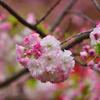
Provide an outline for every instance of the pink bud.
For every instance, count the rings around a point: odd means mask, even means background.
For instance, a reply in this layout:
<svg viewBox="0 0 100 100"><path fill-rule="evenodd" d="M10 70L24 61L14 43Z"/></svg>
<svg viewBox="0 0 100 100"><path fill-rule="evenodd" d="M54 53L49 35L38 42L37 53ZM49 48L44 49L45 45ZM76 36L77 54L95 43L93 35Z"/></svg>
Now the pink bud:
<svg viewBox="0 0 100 100"><path fill-rule="evenodd" d="M89 51L89 55L92 56L95 54L95 50L94 49L90 49Z"/></svg>
<svg viewBox="0 0 100 100"><path fill-rule="evenodd" d="M58 32L60 32L60 28L58 27L57 27L54 29Z"/></svg>
<svg viewBox="0 0 100 100"><path fill-rule="evenodd" d="M99 21L100 20L97 20L96 19L95 23L98 27Z"/></svg>
<svg viewBox="0 0 100 100"><path fill-rule="evenodd" d="M25 46L30 43L27 41L29 40L28 37L26 37L23 42L24 46Z"/></svg>
<svg viewBox="0 0 100 100"><path fill-rule="evenodd" d="M34 45L33 49L36 49L40 50L41 46L40 43L36 43L38 44Z"/></svg>
<svg viewBox="0 0 100 100"><path fill-rule="evenodd" d="M46 25L44 25L43 28L46 29L49 27Z"/></svg>
<svg viewBox="0 0 100 100"><path fill-rule="evenodd" d="M83 48L88 54L89 50L90 46L88 45L85 45Z"/></svg>
<svg viewBox="0 0 100 100"><path fill-rule="evenodd" d="M100 26L100 24L99 21L96 27L99 28Z"/></svg>
<svg viewBox="0 0 100 100"><path fill-rule="evenodd" d="M97 68L100 68L100 61L97 65Z"/></svg>
<svg viewBox="0 0 100 100"><path fill-rule="evenodd" d="M16 44L15 48L16 46L16 53L17 59L23 58L24 56L24 47L20 46Z"/></svg>
<svg viewBox="0 0 100 100"><path fill-rule="evenodd" d="M33 46L40 42L39 34L35 33L34 33L30 35L28 39L29 43L29 45L32 49L33 47Z"/></svg>
<svg viewBox="0 0 100 100"><path fill-rule="evenodd" d="M28 58L23 58L19 59L20 64L26 68L27 68Z"/></svg>
<svg viewBox="0 0 100 100"><path fill-rule="evenodd" d="M36 51L35 53L34 51L34 57L40 57L41 56L41 52L40 51Z"/></svg>
<svg viewBox="0 0 100 100"><path fill-rule="evenodd" d="M36 22L35 15L33 13L29 13L27 16L27 22L31 24L35 24Z"/></svg>
<svg viewBox="0 0 100 100"><path fill-rule="evenodd" d="M84 90L86 86L84 85L86 84L82 83L80 85L81 90Z"/></svg>
<svg viewBox="0 0 100 100"><path fill-rule="evenodd" d="M2 13L0 17L3 19L7 18L6 17L6 13L3 13L3 15Z"/></svg>
<svg viewBox="0 0 100 100"><path fill-rule="evenodd" d="M94 63L92 59L91 61L87 63L87 67L88 65L91 69L92 68L94 67Z"/></svg>
<svg viewBox="0 0 100 100"><path fill-rule="evenodd" d="M5 26L6 30L10 30L11 28L11 24L9 23L5 23Z"/></svg>
<svg viewBox="0 0 100 100"><path fill-rule="evenodd" d="M97 39L98 41L99 35L98 33L94 33L94 37L96 41Z"/></svg>
<svg viewBox="0 0 100 100"><path fill-rule="evenodd" d="M26 53L28 56L31 56L32 52L29 48L28 50L27 48Z"/></svg>
<svg viewBox="0 0 100 100"><path fill-rule="evenodd" d="M83 60L87 60L87 56L88 57L86 52L80 52L80 56L81 56Z"/></svg>

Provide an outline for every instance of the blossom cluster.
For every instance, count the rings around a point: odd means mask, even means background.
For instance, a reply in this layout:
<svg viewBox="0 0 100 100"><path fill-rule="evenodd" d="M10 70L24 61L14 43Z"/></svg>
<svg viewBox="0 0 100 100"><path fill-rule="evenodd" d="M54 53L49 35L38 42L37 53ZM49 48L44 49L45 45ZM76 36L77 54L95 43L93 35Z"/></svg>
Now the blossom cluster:
<svg viewBox="0 0 100 100"><path fill-rule="evenodd" d="M49 35L43 38L44 39L39 38L39 34L32 32L34 33L30 35L25 38L23 43L25 47L21 46L20 46L16 44L16 55L18 60L21 65L29 69L30 72L32 77L33 77L40 80L40 81L46 83L44 82L50 81L52 83L58 83L62 82L67 79L69 78L69 76L73 69L75 62L73 59L72 54L69 50L64 50L64 52L61 50L60 43L54 36Z"/></svg>
<svg viewBox="0 0 100 100"><path fill-rule="evenodd" d="M86 45L82 48L86 51L80 52L80 54L82 58L82 59L87 60L88 56L94 56L94 59L89 62L88 62L87 66L88 66L92 69L93 69L98 72L100 72L100 60L99 62L95 62L95 60L100 53L100 24L99 24L95 27L97 28L92 29L94 30L90 33L91 43L91 47L90 45ZM93 49L89 49L92 48L93 47Z"/></svg>
<svg viewBox="0 0 100 100"><path fill-rule="evenodd" d="M95 44L100 43L100 25L99 23L96 27L97 28L92 29L94 30L90 33L91 42L91 45L97 45Z"/></svg>

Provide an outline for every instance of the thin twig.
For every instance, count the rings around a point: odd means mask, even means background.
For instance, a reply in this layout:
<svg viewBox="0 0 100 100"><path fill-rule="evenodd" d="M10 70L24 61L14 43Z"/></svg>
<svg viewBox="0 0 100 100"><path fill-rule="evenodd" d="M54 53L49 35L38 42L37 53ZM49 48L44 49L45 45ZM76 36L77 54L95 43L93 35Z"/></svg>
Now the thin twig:
<svg viewBox="0 0 100 100"><path fill-rule="evenodd" d="M61 43L60 45L64 44L64 43L73 38L76 37L78 38L78 36L82 36L82 34L85 34L90 35L86 33L88 33L92 31L92 29L84 32L82 32L80 33L72 36Z"/></svg>
<svg viewBox="0 0 100 100"><path fill-rule="evenodd" d="M50 30L50 32L53 32L54 30L57 26L58 25L59 25L61 21L65 16L70 8L74 5L77 0L72 0L67 6L64 10L60 15L60 17L59 15L56 21L55 21Z"/></svg>
<svg viewBox="0 0 100 100"><path fill-rule="evenodd" d="M20 77L24 74L30 71L27 70L29 69L24 69L19 72L6 79L4 82L0 83L0 88L5 87L6 86Z"/></svg>
<svg viewBox="0 0 100 100"><path fill-rule="evenodd" d="M61 44L62 44L68 41L68 40L70 40L71 38L76 37L73 41L67 44L66 46L62 47L62 50L64 50L64 49L68 49L74 46L78 43L82 42L84 39L88 39L89 37L90 32L92 32L93 31L93 29L90 29L90 30L84 32L82 32L67 39L68 39L62 42ZM76 36L77 36L77 37Z"/></svg>
<svg viewBox="0 0 100 100"><path fill-rule="evenodd" d="M47 36L40 30L35 26L30 24L27 22L20 16L8 5L2 0L0 0L0 5L4 8L12 15L21 23L31 29L36 31L38 33L43 37Z"/></svg>
<svg viewBox="0 0 100 100"><path fill-rule="evenodd" d="M51 12L60 2L62 0L58 0L49 10L46 14L37 21L35 25L36 26L46 18Z"/></svg>
<svg viewBox="0 0 100 100"><path fill-rule="evenodd" d="M100 7L97 1L98 0L93 0L94 3L97 9L100 11Z"/></svg>
<svg viewBox="0 0 100 100"><path fill-rule="evenodd" d="M67 12L70 13L71 13L81 17L85 19L86 20L87 20L92 24L93 24L94 27L96 27L96 25L94 21L92 19L85 15L75 11L70 10L70 11Z"/></svg>

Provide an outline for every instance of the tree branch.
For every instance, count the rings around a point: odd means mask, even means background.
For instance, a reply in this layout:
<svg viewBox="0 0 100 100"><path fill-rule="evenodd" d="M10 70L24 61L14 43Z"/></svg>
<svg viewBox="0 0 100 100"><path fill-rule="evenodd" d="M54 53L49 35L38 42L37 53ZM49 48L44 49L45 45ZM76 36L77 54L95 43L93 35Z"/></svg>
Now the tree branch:
<svg viewBox="0 0 100 100"><path fill-rule="evenodd" d="M35 25L36 26L37 25L47 17L55 7L59 4L61 0L58 0L49 10L44 16L39 19Z"/></svg>
<svg viewBox="0 0 100 100"><path fill-rule="evenodd" d="M93 0L93 2L98 10L100 11L100 7L97 1L98 0Z"/></svg>
<svg viewBox="0 0 100 100"><path fill-rule="evenodd" d="M92 29L84 32L82 32L80 33L72 36L61 43L60 45L64 44L66 42L71 39L75 37L78 37L79 40L80 37L78 36L81 36L81 39L84 39L86 38L82 36L84 34L88 35L85 37L88 38L89 36L90 35L86 33L88 33L92 32L93 29ZM82 38L82 37L83 37L84 38ZM80 42L81 42L81 41L80 40Z"/></svg>
<svg viewBox="0 0 100 100"><path fill-rule="evenodd" d="M82 62L76 58L74 56L74 60L80 64L85 67L87 67L87 64Z"/></svg>
<svg viewBox="0 0 100 100"><path fill-rule="evenodd" d="M13 75L5 80L4 82L0 83L0 88L7 86L9 84L17 79L24 74L30 71L27 70L29 69L22 69L21 71Z"/></svg>
<svg viewBox="0 0 100 100"><path fill-rule="evenodd" d="M90 31L91 32L94 30L92 29L84 32L82 32L69 38L61 43L62 44L74 37L77 36L74 40L66 45L67 46L62 47L62 50L71 48L72 47L76 45L76 44L81 42L85 39L89 38Z"/></svg>
<svg viewBox="0 0 100 100"><path fill-rule="evenodd" d="M12 15L21 23L31 29L36 31L38 33L43 37L47 36L40 30L35 26L28 23L20 16L11 8L10 9L10 5L9 7L3 0L0 0L0 5L4 8Z"/></svg>
<svg viewBox="0 0 100 100"><path fill-rule="evenodd" d="M68 12L69 9L74 5L77 0L72 0L69 4L68 6L67 4L67 6L64 10L60 15L60 17L59 15L56 21L55 21L50 30L50 32L53 32L54 30L57 26L58 25L59 25L61 21L65 16Z"/></svg>
<svg viewBox="0 0 100 100"><path fill-rule="evenodd" d="M87 20L92 24L93 24L94 27L96 27L96 25L92 19L91 19L87 16L78 12L76 12L71 10L69 11L68 12L68 13L72 13L85 19L86 20Z"/></svg>

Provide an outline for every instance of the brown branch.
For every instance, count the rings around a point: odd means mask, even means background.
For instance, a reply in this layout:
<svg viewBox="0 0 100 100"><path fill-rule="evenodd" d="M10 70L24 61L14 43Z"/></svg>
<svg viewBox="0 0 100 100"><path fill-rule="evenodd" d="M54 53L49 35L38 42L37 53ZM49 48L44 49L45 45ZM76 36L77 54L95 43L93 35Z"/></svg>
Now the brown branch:
<svg viewBox="0 0 100 100"><path fill-rule="evenodd" d="M93 0L93 2L98 10L100 11L100 7L97 1L98 0Z"/></svg>
<svg viewBox="0 0 100 100"><path fill-rule="evenodd" d="M83 37L84 38L86 38L82 36L82 34L85 35L83 34L87 35L86 39L87 38L89 37L89 34L86 33L90 33L92 30L93 29L89 30L84 32L82 32L78 34L74 35L71 37L62 42L60 45L64 44L64 43L73 38L76 37L79 39L80 37L79 36ZM83 38L81 38L81 39L82 39ZM76 39L75 38L75 40L76 40Z"/></svg>
<svg viewBox="0 0 100 100"><path fill-rule="evenodd" d="M12 15L21 23L31 29L36 31L38 33L43 37L47 36L40 30L35 26L28 23L20 16L9 6L2 0L0 0L0 5L4 8Z"/></svg>
<svg viewBox="0 0 100 100"><path fill-rule="evenodd" d="M61 0L58 0L49 10L47 13L36 22L35 27L37 25L47 17L55 7L59 4Z"/></svg>
<svg viewBox="0 0 100 100"><path fill-rule="evenodd" d="M94 21L92 19L85 15L75 11L70 10L72 11L68 11L68 13L71 13L81 17L85 19L86 20L88 20L95 28L96 26L96 25Z"/></svg>
<svg viewBox="0 0 100 100"><path fill-rule="evenodd" d="M80 64L85 67L87 67L87 64L82 62L76 58L74 56L74 60Z"/></svg>
<svg viewBox="0 0 100 100"><path fill-rule="evenodd" d="M77 0L72 0L67 6L64 10L60 15L60 17L59 15L56 21L55 21L50 30L50 32L53 32L54 30L57 26L58 25L59 25L61 21L65 16L68 12L69 9L74 5Z"/></svg>
<svg viewBox="0 0 100 100"><path fill-rule="evenodd" d="M0 83L0 88L7 86L9 84L17 79L24 74L30 71L27 70L29 69L24 69L19 72L6 79L4 82Z"/></svg>
<svg viewBox="0 0 100 100"><path fill-rule="evenodd" d="M82 42L84 39L88 39L89 37L90 32L92 32L93 31L93 29L89 30L88 31L82 32L67 39L68 39L62 42L61 44L62 44L68 41L68 40L70 40L71 38L76 37L72 42L69 43L66 46L62 47L62 50L64 50L64 49L68 49L74 46L78 43ZM77 36L77 37L76 36Z"/></svg>

